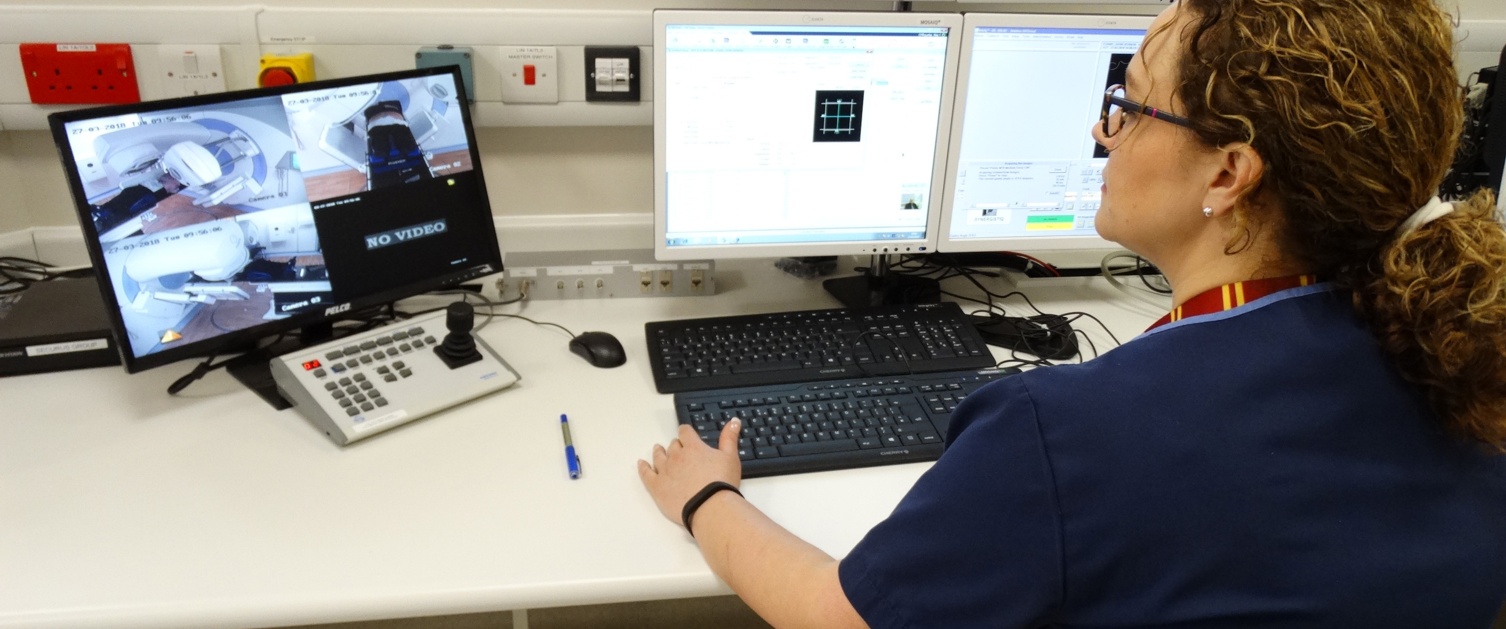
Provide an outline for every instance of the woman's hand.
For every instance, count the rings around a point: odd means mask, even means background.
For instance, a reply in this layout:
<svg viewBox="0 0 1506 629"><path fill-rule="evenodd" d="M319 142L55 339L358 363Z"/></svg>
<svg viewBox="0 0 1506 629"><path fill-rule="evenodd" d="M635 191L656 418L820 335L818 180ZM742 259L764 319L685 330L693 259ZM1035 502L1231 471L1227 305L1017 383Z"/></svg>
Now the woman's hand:
<svg viewBox="0 0 1506 629"><path fill-rule="evenodd" d="M720 481L736 486L740 485L741 465L737 451L741 425L740 419L731 419L720 433L718 448L713 449L702 441L692 427L681 424L678 437L665 446L654 445L651 457L653 462L638 460L638 470L641 480L663 515L677 525L681 525L681 510L694 495L710 483Z"/></svg>

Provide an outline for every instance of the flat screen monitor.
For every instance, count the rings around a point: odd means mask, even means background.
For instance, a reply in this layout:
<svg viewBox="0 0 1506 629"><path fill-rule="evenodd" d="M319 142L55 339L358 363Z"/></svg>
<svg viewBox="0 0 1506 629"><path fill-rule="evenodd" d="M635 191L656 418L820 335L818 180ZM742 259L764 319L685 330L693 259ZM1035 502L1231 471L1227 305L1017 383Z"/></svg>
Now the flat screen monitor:
<svg viewBox="0 0 1506 629"><path fill-rule="evenodd" d="M1139 46L1153 18L1118 16L969 14L965 19L959 84L949 154L939 249L944 252L1010 251L1035 255L1061 251L1114 250L1120 247L1099 237L1093 224L1102 196L1102 171L1108 156L1092 138L1090 128L1099 120L1104 92L1111 85L1124 83L1124 70Z"/></svg>
<svg viewBox="0 0 1506 629"><path fill-rule="evenodd" d="M808 256L851 254L928 253L934 250L961 18L956 14L765 11L659 11L654 12L655 124L655 254L660 259Z"/></svg>
<svg viewBox="0 0 1506 629"><path fill-rule="evenodd" d="M260 339L302 328L318 328L343 315L501 270L501 260L475 138L458 69L451 66L52 114L50 124L127 370L135 372L193 356L252 347Z"/></svg>

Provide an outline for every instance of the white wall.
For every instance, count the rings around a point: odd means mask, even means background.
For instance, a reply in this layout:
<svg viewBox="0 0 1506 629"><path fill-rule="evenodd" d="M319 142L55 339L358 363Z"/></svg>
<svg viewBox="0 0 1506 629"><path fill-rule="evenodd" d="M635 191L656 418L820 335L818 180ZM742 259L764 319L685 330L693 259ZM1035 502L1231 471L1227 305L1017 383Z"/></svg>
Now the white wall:
<svg viewBox="0 0 1506 629"><path fill-rule="evenodd" d="M644 213L652 211L652 129L646 126L612 127L502 127L481 129L479 140L494 213L505 216L593 213ZM0 233L35 226L69 226L77 224L56 151L45 131L0 131ZM726 0L683 0L675 3L641 0L433 0L422 5L451 9L644 10L654 8L785 8L885 10L892 2L864 0L776 0L731 2ZM1493 64L1506 37L1506 3L1499 0L1459 0L1456 15L1465 20L1495 20L1484 37L1466 41L1468 51L1459 58L1465 71ZM1159 10L1153 5L1122 5L985 4L965 2L915 2L914 10L957 11L1059 11L1151 14ZM271 7L383 8L410 9L416 5L410 0L262 0L253 4ZM244 3L207 0L156 0L152 6L237 7ZM59 1L45 6L138 6L139 0L90 0L86 2ZM0 8L42 4L37 1L0 0Z"/></svg>

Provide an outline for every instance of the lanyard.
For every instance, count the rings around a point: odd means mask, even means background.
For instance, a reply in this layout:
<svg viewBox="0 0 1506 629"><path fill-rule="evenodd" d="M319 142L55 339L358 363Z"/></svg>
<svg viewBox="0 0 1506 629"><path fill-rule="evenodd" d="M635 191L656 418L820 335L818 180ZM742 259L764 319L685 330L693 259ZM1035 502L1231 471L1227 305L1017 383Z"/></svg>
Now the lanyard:
<svg viewBox="0 0 1506 629"><path fill-rule="evenodd" d="M1249 302L1274 293L1293 288L1311 285L1317 282L1317 276L1308 274L1244 281L1225 285L1203 292L1177 307L1162 317L1149 327L1147 331L1190 317L1220 312L1239 307Z"/></svg>

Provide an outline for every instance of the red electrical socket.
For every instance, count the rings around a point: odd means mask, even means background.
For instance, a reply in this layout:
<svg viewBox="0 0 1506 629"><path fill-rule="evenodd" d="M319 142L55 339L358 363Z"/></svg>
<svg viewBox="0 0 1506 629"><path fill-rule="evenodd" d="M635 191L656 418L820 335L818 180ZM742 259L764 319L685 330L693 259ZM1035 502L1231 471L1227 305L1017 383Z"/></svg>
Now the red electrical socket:
<svg viewBox="0 0 1506 629"><path fill-rule="evenodd" d="M131 50L129 44L79 44L21 43L19 51L32 104L115 104L140 102L140 95Z"/></svg>

